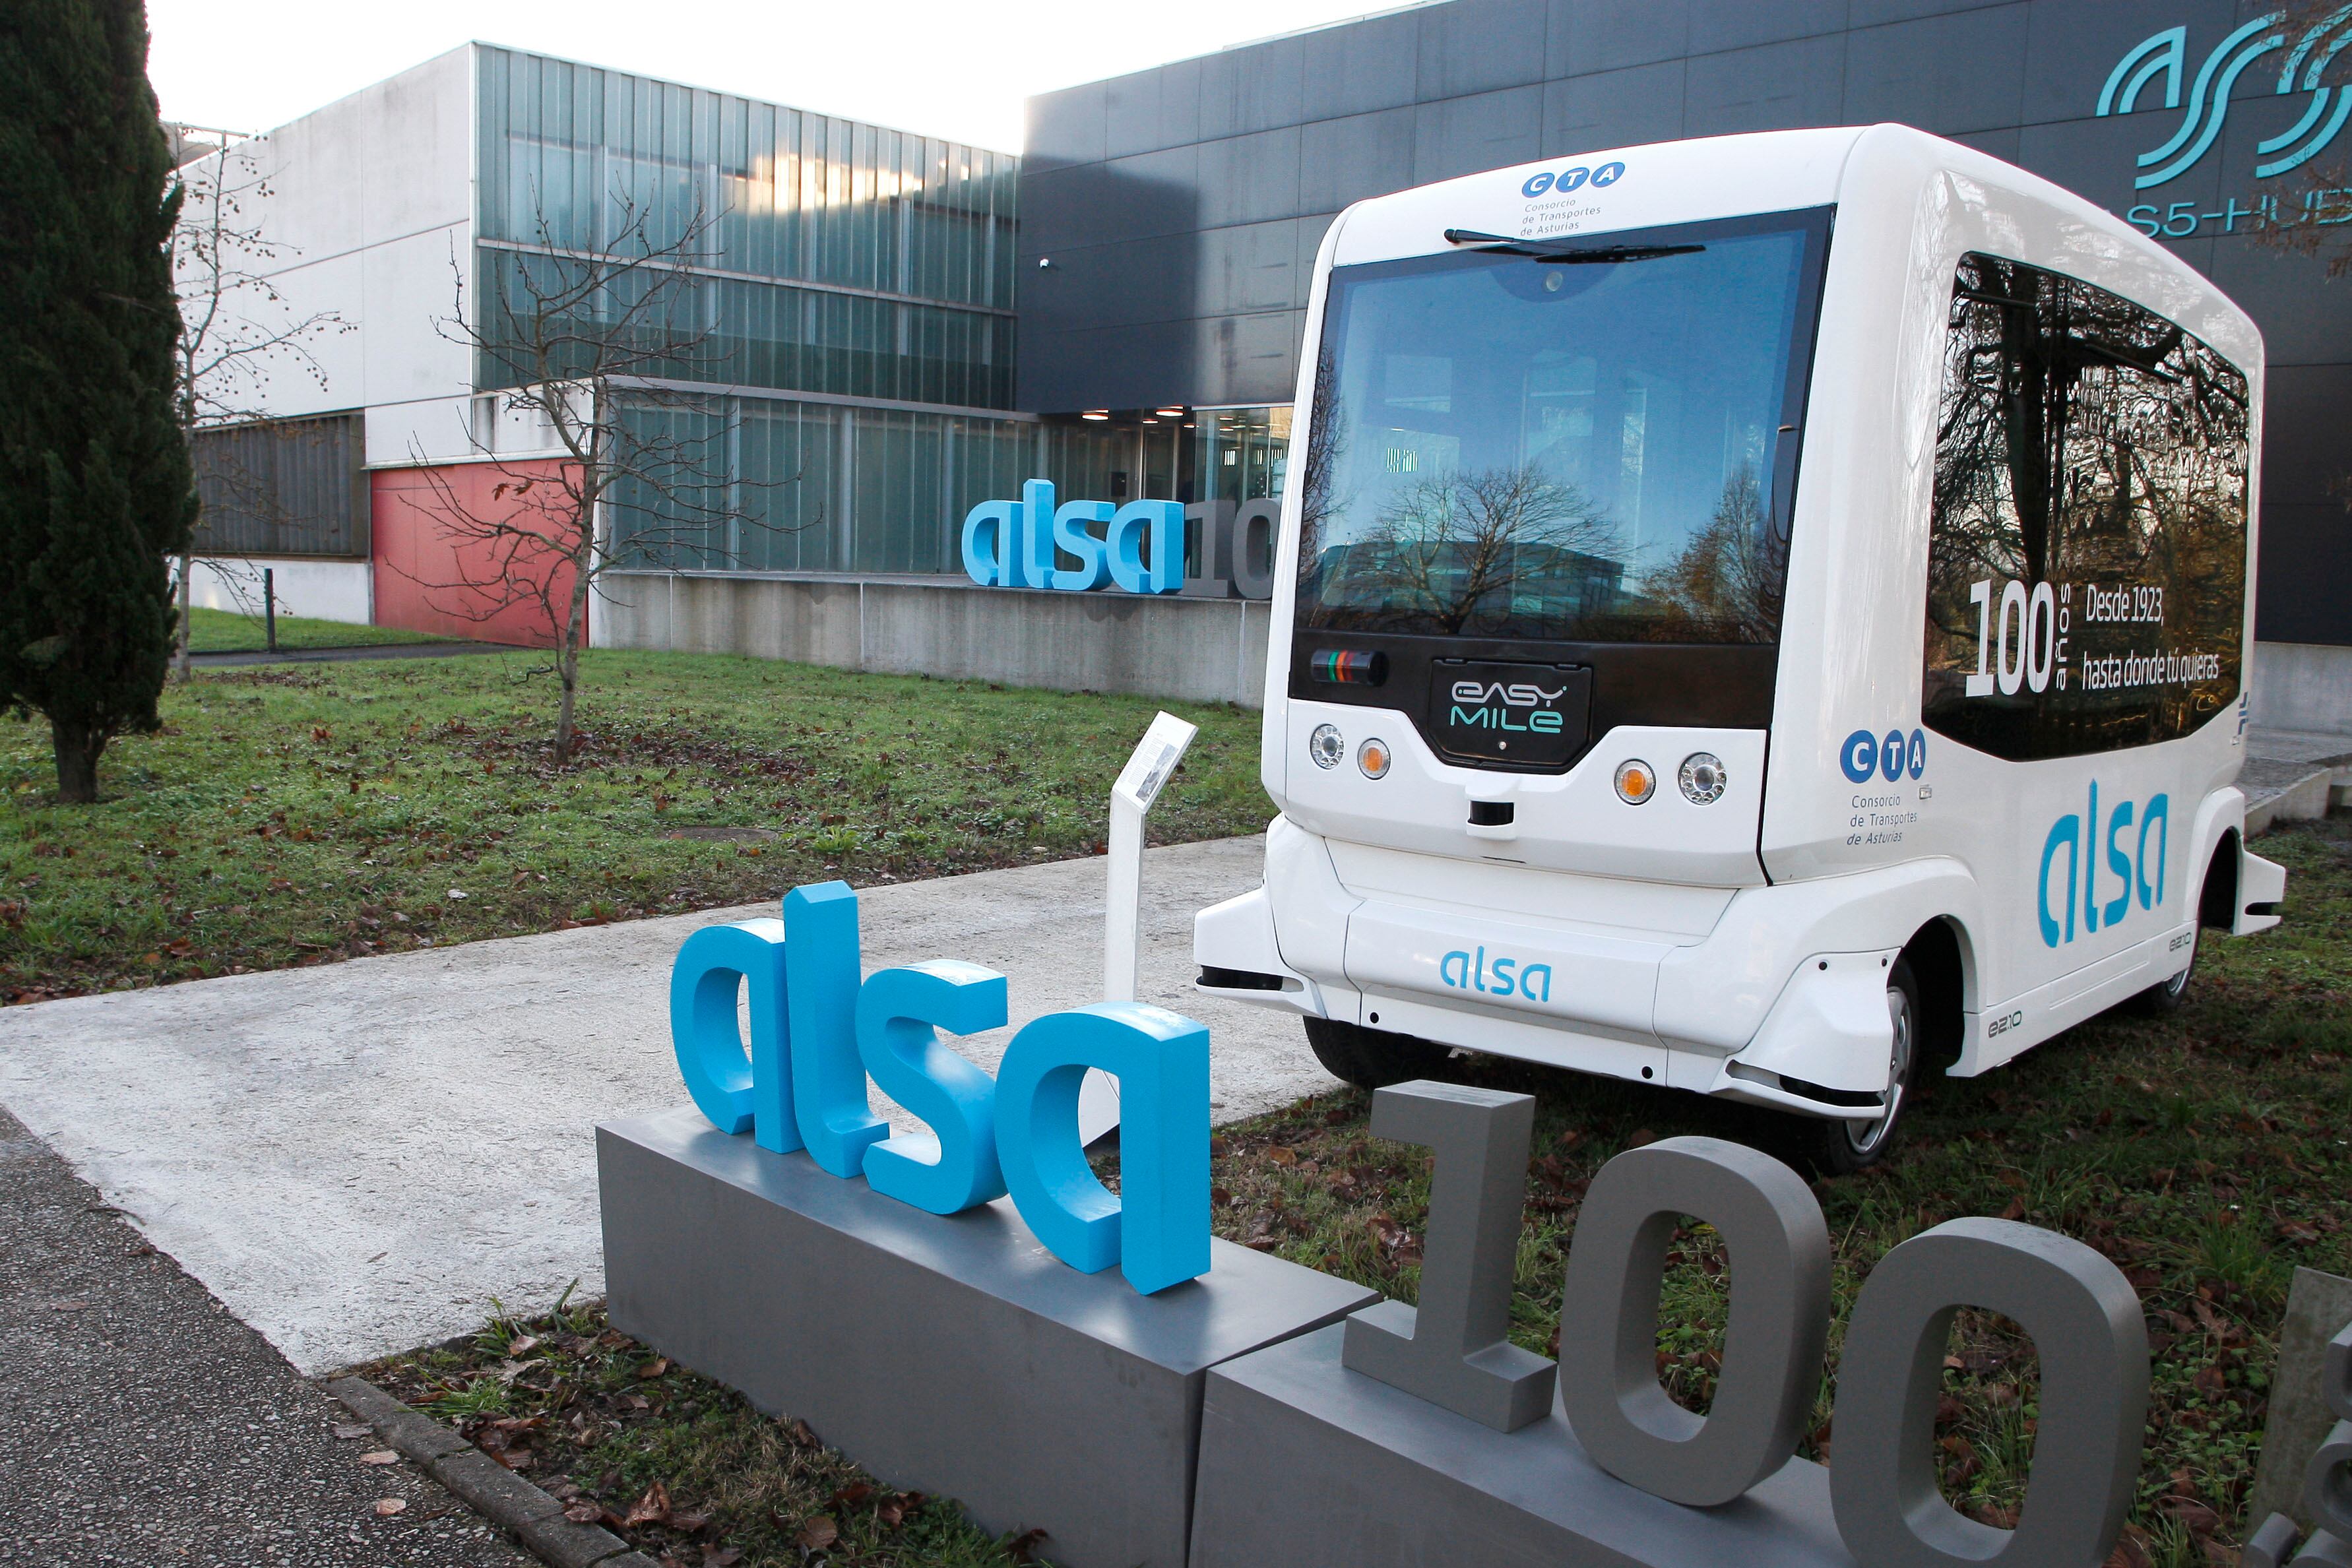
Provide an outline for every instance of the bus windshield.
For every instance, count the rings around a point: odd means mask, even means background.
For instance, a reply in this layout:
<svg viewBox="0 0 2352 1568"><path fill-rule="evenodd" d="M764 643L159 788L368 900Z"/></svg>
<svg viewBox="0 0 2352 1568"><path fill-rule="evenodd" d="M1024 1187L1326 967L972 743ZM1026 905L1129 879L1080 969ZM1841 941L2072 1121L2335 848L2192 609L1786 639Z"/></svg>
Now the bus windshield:
<svg viewBox="0 0 2352 1568"><path fill-rule="evenodd" d="M1778 641L1797 446L1829 223L1827 209L1595 236L1580 235L1338 268L1332 272L1305 471L1297 624L1328 631L1598 643L1767 643Z"/></svg>

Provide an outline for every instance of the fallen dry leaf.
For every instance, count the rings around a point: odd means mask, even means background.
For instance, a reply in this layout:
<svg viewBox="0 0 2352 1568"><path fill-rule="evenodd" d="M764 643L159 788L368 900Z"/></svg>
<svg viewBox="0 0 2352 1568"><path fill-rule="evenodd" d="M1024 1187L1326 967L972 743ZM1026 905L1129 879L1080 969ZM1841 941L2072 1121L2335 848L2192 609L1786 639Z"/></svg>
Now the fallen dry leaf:
<svg viewBox="0 0 2352 1568"><path fill-rule="evenodd" d="M373 1511L379 1517L390 1517L404 1511L407 1506L407 1500L397 1497L386 1497L377 1500L373 1506Z"/></svg>
<svg viewBox="0 0 2352 1568"><path fill-rule="evenodd" d="M396 1451L386 1449L368 1452L360 1456L360 1463L373 1466L386 1466L396 1464L401 1457Z"/></svg>
<svg viewBox="0 0 2352 1568"><path fill-rule="evenodd" d="M805 1521L797 1533L796 1542L805 1551L817 1551L831 1546L839 1537L838 1526L831 1517L824 1515L816 1515Z"/></svg>
<svg viewBox="0 0 2352 1568"><path fill-rule="evenodd" d="M2152 1559L2147 1545L2148 1538L2138 1526L2127 1525L2102 1568L2150 1568Z"/></svg>
<svg viewBox="0 0 2352 1568"><path fill-rule="evenodd" d="M364 1423L337 1423L331 1427L333 1437L339 1440L356 1440L373 1436L373 1427Z"/></svg>
<svg viewBox="0 0 2352 1568"><path fill-rule="evenodd" d="M667 1521L670 1512L670 1500L664 1483L656 1480L637 1502L631 1507L624 1517L625 1525L631 1527Z"/></svg>
<svg viewBox="0 0 2352 1568"><path fill-rule="evenodd" d="M1286 1146L1277 1145L1267 1151L1267 1161L1278 1166L1287 1166L1296 1163L1298 1157L1295 1151Z"/></svg>
<svg viewBox="0 0 2352 1568"><path fill-rule="evenodd" d="M584 1524L595 1522L604 1517L604 1511L601 1505L592 1500L575 1500L566 1506L562 1516L572 1522Z"/></svg>
<svg viewBox="0 0 2352 1568"><path fill-rule="evenodd" d="M671 1364L667 1358L658 1357L640 1367L637 1375L642 1379L657 1379L666 1375Z"/></svg>

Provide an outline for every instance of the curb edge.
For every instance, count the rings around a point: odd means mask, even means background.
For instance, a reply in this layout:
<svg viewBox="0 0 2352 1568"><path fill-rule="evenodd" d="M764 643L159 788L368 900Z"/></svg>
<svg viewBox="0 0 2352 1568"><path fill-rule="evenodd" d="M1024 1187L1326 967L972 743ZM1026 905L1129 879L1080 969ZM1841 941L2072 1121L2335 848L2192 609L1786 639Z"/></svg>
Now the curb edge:
<svg viewBox="0 0 2352 1568"><path fill-rule="evenodd" d="M325 1390L376 1431L384 1441L533 1555L555 1568L657 1568L652 1561L602 1526L576 1524L563 1517L562 1505L535 1484L502 1466L452 1430L358 1376L330 1379Z"/></svg>

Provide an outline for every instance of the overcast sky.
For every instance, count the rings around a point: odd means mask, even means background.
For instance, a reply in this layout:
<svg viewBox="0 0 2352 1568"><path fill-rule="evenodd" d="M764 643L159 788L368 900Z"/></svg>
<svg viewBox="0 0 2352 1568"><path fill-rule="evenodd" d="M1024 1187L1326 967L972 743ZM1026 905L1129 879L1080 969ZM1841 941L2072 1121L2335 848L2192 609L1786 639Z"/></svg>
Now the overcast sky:
<svg viewBox="0 0 2352 1568"><path fill-rule="evenodd" d="M1098 0L147 0L153 40L150 71L166 119L244 131L267 131L470 39L499 43L1003 150L1021 150L1024 97L1382 8L1384 0L1260 0L1228 7L1105 4Z"/></svg>

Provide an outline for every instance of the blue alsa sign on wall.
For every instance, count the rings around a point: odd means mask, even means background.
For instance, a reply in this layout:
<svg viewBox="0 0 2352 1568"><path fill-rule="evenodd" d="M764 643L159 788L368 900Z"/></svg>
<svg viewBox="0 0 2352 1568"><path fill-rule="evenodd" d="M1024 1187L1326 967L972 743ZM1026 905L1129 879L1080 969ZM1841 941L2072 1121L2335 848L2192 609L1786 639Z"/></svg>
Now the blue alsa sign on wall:
<svg viewBox="0 0 2352 1568"><path fill-rule="evenodd" d="M980 585L1085 591L1113 586L1131 593L1172 594L1183 589L1185 518L1182 504L1171 500L1138 500L1116 507L1107 501L1071 500L1056 507L1054 485L1037 478L1024 484L1023 500L988 500L971 509L961 527L961 558L969 577ZM1058 564L1063 554L1077 560L1076 568Z"/></svg>
<svg viewBox="0 0 2352 1568"><path fill-rule="evenodd" d="M864 1176L874 1191L939 1215L953 1214L1010 1195L1023 1219L1055 1258L1089 1274L1117 1264L1134 1289L1148 1295L1210 1270L1209 1036L1203 1026L1162 1009L1134 1002L1105 1003L1047 1015L1029 1022L1009 1041L993 1078L940 1042L937 1030L965 1036L1008 1023L1005 977L966 962L941 959L862 975L856 896L844 882L799 887L783 899L783 917L703 928L688 937L673 963L670 1024L677 1063L695 1104L716 1127L780 1154L802 1149L835 1177ZM1089 1068L1119 1080L1123 1192L1115 1197L1092 1175L1077 1134L1077 1094ZM898 1135L871 1112L867 1078L932 1130ZM738 1030L738 998L749 992L749 1054Z"/></svg>

